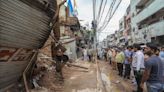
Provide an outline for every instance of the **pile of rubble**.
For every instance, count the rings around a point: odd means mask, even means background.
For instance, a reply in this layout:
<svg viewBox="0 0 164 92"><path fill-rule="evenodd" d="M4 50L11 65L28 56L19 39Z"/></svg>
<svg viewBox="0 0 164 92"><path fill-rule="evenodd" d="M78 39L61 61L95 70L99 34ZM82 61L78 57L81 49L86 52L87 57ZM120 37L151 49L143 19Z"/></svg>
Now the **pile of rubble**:
<svg viewBox="0 0 164 92"><path fill-rule="evenodd" d="M59 76L56 76L54 63L55 63L51 58L46 55L45 55L42 53L41 52L38 56L38 60L36 66L36 68L34 70L32 82L34 86L34 89L32 89L32 92L61 92L63 88L63 81L59 80L58 77Z"/></svg>
<svg viewBox="0 0 164 92"><path fill-rule="evenodd" d="M63 92L64 86L64 79L66 79L70 78L70 77L74 72L79 73L84 72L88 72L89 70L90 64L87 63L89 62L80 62L77 60L76 62L68 63L67 63L63 69L63 74L64 78L62 81L60 77L59 79L58 73L56 73L55 68L55 61L50 57L49 56L42 53L39 53L38 58L38 60L36 64L36 68L35 68L33 73L32 82L34 86L34 89L31 90L31 92Z"/></svg>

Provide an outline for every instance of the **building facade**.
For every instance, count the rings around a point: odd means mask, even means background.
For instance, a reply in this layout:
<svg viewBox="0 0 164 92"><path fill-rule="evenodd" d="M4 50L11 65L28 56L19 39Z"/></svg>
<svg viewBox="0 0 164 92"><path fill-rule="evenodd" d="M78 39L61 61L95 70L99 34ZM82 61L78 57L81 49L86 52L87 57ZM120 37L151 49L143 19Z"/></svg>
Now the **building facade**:
<svg viewBox="0 0 164 92"><path fill-rule="evenodd" d="M125 29L124 33L125 41L125 45L132 45L132 41L131 28L131 19L130 8L130 4L126 10L125 19Z"/></svg>
<svg viewBox="0 0 164 92"><path fill-rule="evenodd" d="M133 43L143 44L148 43L155 43L163 45L164 43L163 39L164 39L164 7L164 1L162 0L131 0L130 5L131 13L132 17L131 19L132 35Z"/></svg>

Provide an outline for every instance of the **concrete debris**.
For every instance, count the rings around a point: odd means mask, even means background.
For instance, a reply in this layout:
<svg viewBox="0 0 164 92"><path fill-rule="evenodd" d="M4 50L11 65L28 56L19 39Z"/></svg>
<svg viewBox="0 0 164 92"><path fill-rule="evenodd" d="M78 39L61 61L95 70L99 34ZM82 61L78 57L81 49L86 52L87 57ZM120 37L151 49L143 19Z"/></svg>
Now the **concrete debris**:
<svg viewBox="0 0 164 92"><path fill-rule="evenodd" d="M49 56L48 56L42 53L41 52L38 56L38 61L36 65L36 69L35 67L34 72L32 82L34 86L34 90L33 88L31 92L62 92L63 86L63 81L60 81L55 70L54 62L55 63Z"/></svg>
<svg viewBox="0 0 164 92"><path fill-rule="evenodd" d="M85 89L77 90L73 89L72 92L102 92L102 90L99 90L91 88L87 88Z"/></svg>
<svg viewBox="0 0 164 92"><path fill-rule="evenodd" d="M117 84L121 82L119 81L118 79L115 83Z"/></svg>
<svg viewBox="0 0 164 92"><path fill-rule="evenodd" d="M55 70L55 66L50 66L50 68L49 66L47 70L50 71Z"/></svg>
<svg viewBox="0 0 164 92"><path fill-rule="evenodd" d="M68 66L72 66L85 69L88 69L88 67L86 67L79 65L75 64L67 63Z"/></svg>
<svg viewBox="0 0 164 92"><path fill-rule="evenodd" d="M104 73L101 73L101 75L103 83L105 83L106 90L107 88L108 90L111 86L111 83L108 76Z"/></svg>
<svg viewBox="0 0 164 92"><path fill-rule="evenodd" d="M40 88L40 87L37 82L37 79L33 79L33 82L32 82L35 88Z"/></svg>
<svg viewBox="0 0 164 92"><path fill-rule="evenodd" d="M42 87L38 88L40 89L34 89L30 91L33 92L54 92L46 88Z"/></svg>
<svg viewBox="0 0 164 92"><path fill-rule="evenodd" d="M38 67L36 68L41 68L42 66L42 69L37 69L41 72L36 72L39 74L35 75L35 76L33 80L33 84L35 88L35 89L30 92L116 92L117 87L115 87L116 85L120 86L122 82L123 83L121 79L117 79L113 80L112 77L113 78L111 74L109 74L109 70L111 69L106 69L109 67L104 67L108 65L104 62L100 63L101 67L103 66L103 68L100 68L100 71L102 72L98 72L98 77L95 76L97 72L96 65L97 64L81 61L70 63L72 65L66 65L63 69L63 75L64 79L61 81L58 76L55 70L55 67L51 61L45 58L42 58L41 61L38 62ZM87 72L82 72L82 71L86 71ZM121 91L117 91L118 92L123 92ZM71 66L73 67L70 67ZM45 71L42 71L43 70ZM111 80L112 79L112 82Z"/></svg>

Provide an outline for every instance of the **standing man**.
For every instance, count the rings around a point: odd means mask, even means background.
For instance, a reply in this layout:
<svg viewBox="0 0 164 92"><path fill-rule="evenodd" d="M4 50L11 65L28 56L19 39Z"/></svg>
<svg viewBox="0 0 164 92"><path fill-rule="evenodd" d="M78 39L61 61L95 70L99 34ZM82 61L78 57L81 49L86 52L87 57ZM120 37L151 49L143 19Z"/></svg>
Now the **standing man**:
<svg viewBox="0 0 164 92"><path fill-rule="evenodd" d="M110 47L107 53L107 57L109 61L110 66L112 62L112 49Z"/></svg>
<svg viewBox="0 0 164 92"><path fill-rule="evenodd" d="M112 49L112 64L113 70L116 70L117 66L115 59L116 57L117 51L114 49Z"/></svg>
<svg viewBox="0 0 164 92"><path fill-rule="evenodd" d="M89 48L87 54L88 54L89 62L93 61L92 60L92 50L93 49Z"/></svg>
<svg viewBox="0 0 164 92"><path fill-rule="evenodd" d="M84 47L83 52L83 59L84 61L88 61L88 51L86 47Z"/></svg>
<svg viewBox="0 0 164 92"><path fill-rule="evenodd" d="M64 51L60 48L57 48L57 50L56 54L53 58L56 62L56 69L57 75L59 79L63 80L63 78L62 69L64 65L69 59L67 55L64 55Z"/></svg>
<svg viewBox="0 0 164 92"><path fill-rule="evenodd" d="M107 48L105 48L104 51L103 55L104 53L104 58L106 62L107 60Z"/></svg>
<svg viewBox="0 0 164 92"><path fill-rule="evenodd" d="M146 83L147 81L147 88L148 92L163 92L164 90L164 65L162 61L159 57L159 56L156 55L157 50L158 50L157 46L150 44L152 45L148 45L147 49L148 48L147 54L148 53L150 53L150 57L149 58L145 63L145 69L142 79L141 83L140 85L142 89L145 81Z"/></svg>
<svg viewBox="0 0 164 92"><path fill-rule="evenodd" d="M120 49L119 49L117 54L116 57L117 66L119 73L118 75L121 76L123 75L123 62L125 61L125 57L124 52Z"/></svg>
<svg viewBox="0 0 164 92"><path fill-rule="evenodd" d="M132 46L128 46L124 53L125 55L125 63L124 61L125 67L125 73L124 78L130 79L131 66L132 58L132 53L131 49L132 51Z"/></svg>
<svg viewBox="0 0 164 92"><path fill-rule="evenodd" d="M164 60L164 47L162 47L160 53L159 52L159 56L163 62Z"/></svg>
<svg viewBox="0 0 164 92"><path fill-rule="evenodd" d="M141 52L141 48L140 45L136 44L135 43L133 47L135 54L133 57L132 65L135 77L137 84L137 91L132 91L135 92L143 92L143 88L140 87L142 77L145 66L144 65L144 55L142 51Z"/></svg>

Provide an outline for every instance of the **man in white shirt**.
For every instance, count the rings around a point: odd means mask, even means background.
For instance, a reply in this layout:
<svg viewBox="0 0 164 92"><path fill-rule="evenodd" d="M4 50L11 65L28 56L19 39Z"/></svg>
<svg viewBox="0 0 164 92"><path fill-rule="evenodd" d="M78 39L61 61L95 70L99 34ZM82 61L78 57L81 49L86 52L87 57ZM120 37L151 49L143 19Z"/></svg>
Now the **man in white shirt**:
<svg viewBox="0 0 164 92"><path fill-rule="evenodd" d="M112 50L110 48L107 53L107 57L109 61L109 64L111 64L112 60L111 61L112 57Z"/></svg>
<svg viewBox="0 0 164 92"><path fill-rule="evenodd" d="M88 48L84 47L83 52L83 59L84 61L88 61L88 58L87 49Z"/></svg>
<svg viewBox="0 0 164 92"><path fill-rule="evenodd" d="M137 87L138 85L137 90L138 91L132 91L135 92L143 92L143 90L140 86L141 81L144 69L145 68L144 63L144 55L142 51L141 52L141 48L140 45L136 44L133 46L134 52L136 52L134 56L133 57L132 65L134 72L135 78L137 82Z"/></svg>

